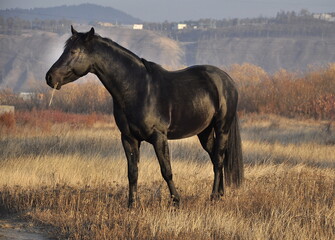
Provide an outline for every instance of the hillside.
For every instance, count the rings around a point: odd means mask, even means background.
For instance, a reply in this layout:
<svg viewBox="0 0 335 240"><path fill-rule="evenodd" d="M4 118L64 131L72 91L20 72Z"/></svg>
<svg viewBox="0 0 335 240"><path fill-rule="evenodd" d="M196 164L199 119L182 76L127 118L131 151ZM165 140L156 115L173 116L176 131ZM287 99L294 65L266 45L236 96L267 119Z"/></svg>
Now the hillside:
<svg viewBox="0 0 335 240"><path fill-rule="evenodd" d="M187 65L204 63L225 66L237 63L241 63L248 62L259 66L269 72L274 72L281 68L289 70L305 70L310 65L322 65L335 61L335 24L334 20L335 13L329 14L324 14L322 19L319 14L310 13L307 11L302 11L299 13L282 11L278 13L276 17L269 18L239 19L207 20L202 20L190 22L185 22L188 26L185 30L179 31L172 31L172 35L181 42L185 43L187 51L186 53Z"/></svg>
<svg viewBox="0 0 335 240"><path fill-rule="evenodd" d="M206 40L202 40L195 43L187 43L187 49L186 56L188 60L187 65L200 64L211 64L219 66L228 66L232 64L241 64L247 62L260 66L268 72L272 73L282 68L293 71L299 70L304 71L311 65L324 65L330 62L335 62L335 38L323 38L319 37L301 38L277 38L273 37L265 38L255 38L249 37L245 38L227 37L228 38Z"/></svg>
<svg viewBox="0 0 335 240"><path fill-rule="evenodd" d="M128 24L132 24L142 22L140 19L133 17L128 14L113 8L109 7L105 7L93 4L83 4L79 5L64 6L44 8L22 9L12 9L0 10L0 15L6 18L11 17L19 17L23 19L31 21L36 19L49 20L57 20L68 19L78 23L88 23L92 21L99 21L115 23Z"/></svg>
<svg viewBox="0 0 335 240"><path fill-rule="evenodd" d="M269 73L273 73L283 68L292 71L305 71L311 65L324 65L330 62L335 62L335 25L333 21L316 18L314 14L302 11L301 13L287 12L279 12L275 18L233 19L214 20L208 19L185 22L186 29L176 29L177 23L143 23L144 30L132 30L130 25L141 21L115 9L91 4L84 4L76 6L64 6L52 8L24 10L20 9L0 10L0 88L10 88L16 91L27 91L40 85L44 87L44 75L51 65L61 54L64 43L69 36L70 24L76 25L79 31L87 31L94 25L97 33L104 37L108 37L142 57L172 69L198 64L208 64L224 67L234 64L250 63L259 66ZM111 27L102 27L97 21L119 23ZM335 13L326 15L334 17Z"/></svg>
<svg viewBox="0 0 335 240"><path fill-rule="evenodd" d="M0 50L1 54L0 63L0 89L9 88L15 91L29 91L33 89L46 86L44 78L46 72L62 53L65 40L71 35L67 34L63 35L47 32L31 30L25 30L19 35L0 35ZM96 29L97 33L102 36L110 38L142 57L159 63L163 65L175 68L181 66L184 62L184 53L182 48L173 40L162 36L156 33L148 31L136 31L129 29L113 28L108 30ZM85 31L90 28L81 26L78 30Z"/></svg>
<svg viewBox="0 0 335 240"><path fill-rule="evenodd" d="M179 42L163 36L155 32L145 30L139 31L121 28L97 29L96 32L102 36L110 38L142 57L158 63L171 69L197 64L210 64L218 66L226 66L248 62L261 67L268 72L274 72L282 68L294 71L307 69L311 65L322 65L335 61L335 38L319 38L315 37L305 38L251 38L244 38L230 37L218 39L202 40L195 42ZM0 88L10 88L16 91L28 91L39 86L44 86L44 75L49 68L62 52L63 45L70 34L60 35L54 33L31 30L25 30L19 35L0 35L0 50L1 54L0 63ZM82 26L78 29L85 32L90 26Z"/></svg>

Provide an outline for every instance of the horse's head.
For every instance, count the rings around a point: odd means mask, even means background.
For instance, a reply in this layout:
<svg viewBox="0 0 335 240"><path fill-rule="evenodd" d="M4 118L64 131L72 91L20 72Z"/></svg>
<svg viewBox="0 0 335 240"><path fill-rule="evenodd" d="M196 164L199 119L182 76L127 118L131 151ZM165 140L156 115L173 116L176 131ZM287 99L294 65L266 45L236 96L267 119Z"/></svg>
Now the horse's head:
<svg viewBox="0 0 335 240"><path fill-rule="evenodd" d="M89 32L85 33L79 33L71 26L72 35L67 41L63 52L59 59L55 62L49 70L46 75L46 82L50 87L60 89L62 85L72 82L85 75L90 72L92 63L91 57L92 47L91 41L94 36L94 27Z"/></svg>

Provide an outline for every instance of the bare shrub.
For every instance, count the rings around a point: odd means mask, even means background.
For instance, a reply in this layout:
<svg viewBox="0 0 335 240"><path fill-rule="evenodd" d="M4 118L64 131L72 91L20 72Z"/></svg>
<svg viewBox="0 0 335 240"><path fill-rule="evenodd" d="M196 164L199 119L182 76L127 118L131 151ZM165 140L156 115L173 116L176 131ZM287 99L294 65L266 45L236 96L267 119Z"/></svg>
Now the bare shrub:
<svg viewBox="0 0 335 240"><path fill-rule="evenodd" d="M243 112L251 113L253 112L275 114L290 117L299 117L321 119L327 119L331 120L335 119L335 64L330 64L321 68L311 68L305 73L289 72L286 70L282 69L271 75L266 74L260 67L248 64L234 65L227 70L235 80L239 88L239 110Z"/></svg>
<svg viewBox="0 0 335 240"><path fill-rule="evenodd" d="M7 131L11 131L11 130L15 129L16 125L16 121L13 113L7 112L9 113L4 113L0 114L0 130L2 129Z"/></svg>
<svg viewBox="0 0 335 240"><path fill-rule="evenodd" d="M307 71L303 73L299 72L290 72L284 69L279 70L273 74L266 73L263 69L258 66L246 63L240 65L236 64L224 69L230 74L237 84L239 91L239 111L249 113L260 113L275 114L290 117L296 117L335 120L335 62L322 67L312 67ZM51 89L44 90L44 98L25 101L18 97L18 95L7 89L0 92L0 104L14 105L16 109L21 109L30 110L35 109L44 110L49 109L74 113L84 113L86 114L95 112L111 114L113 105L110 93L105 89L103 85L92 79L83 83L72 83L62 87L61 91L56 91L54 97L51 107L47 107L51 96Z"/></svg>

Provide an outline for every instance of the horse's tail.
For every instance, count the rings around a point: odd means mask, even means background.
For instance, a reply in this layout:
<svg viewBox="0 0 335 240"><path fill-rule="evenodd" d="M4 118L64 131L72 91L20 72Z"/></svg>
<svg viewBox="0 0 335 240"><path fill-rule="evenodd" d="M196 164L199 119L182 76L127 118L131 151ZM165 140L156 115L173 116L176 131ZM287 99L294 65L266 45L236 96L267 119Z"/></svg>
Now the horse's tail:
<svg viewBox="0 0 335 240"><path fill-rule="evenodd" d="M225 150L224 171L225 181L227 185L235 184L233 185L238 186L242 183L244 174L243 164L242 147L240 133L238 115L236 113L232 123L230 129L226 151Z"/></svg>

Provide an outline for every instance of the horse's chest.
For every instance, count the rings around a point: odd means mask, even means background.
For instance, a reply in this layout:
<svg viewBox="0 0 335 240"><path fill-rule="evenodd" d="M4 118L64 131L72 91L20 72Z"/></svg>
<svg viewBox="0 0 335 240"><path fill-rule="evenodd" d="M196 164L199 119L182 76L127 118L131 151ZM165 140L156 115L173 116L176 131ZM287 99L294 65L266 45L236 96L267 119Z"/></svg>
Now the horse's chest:
<svg viewBox="0 0 335 240"><path fill-rule="evenodd" d="M137 110L138 111L134 111L131 113L124 113L123 111L117 112L114 113L116 123L118 127L122 134L133 136L139 140L145 140L149 138L152 132L153 127L155 124L150 121L150 118L148 121L148 116L146 116L139 111Z"/></svg>

